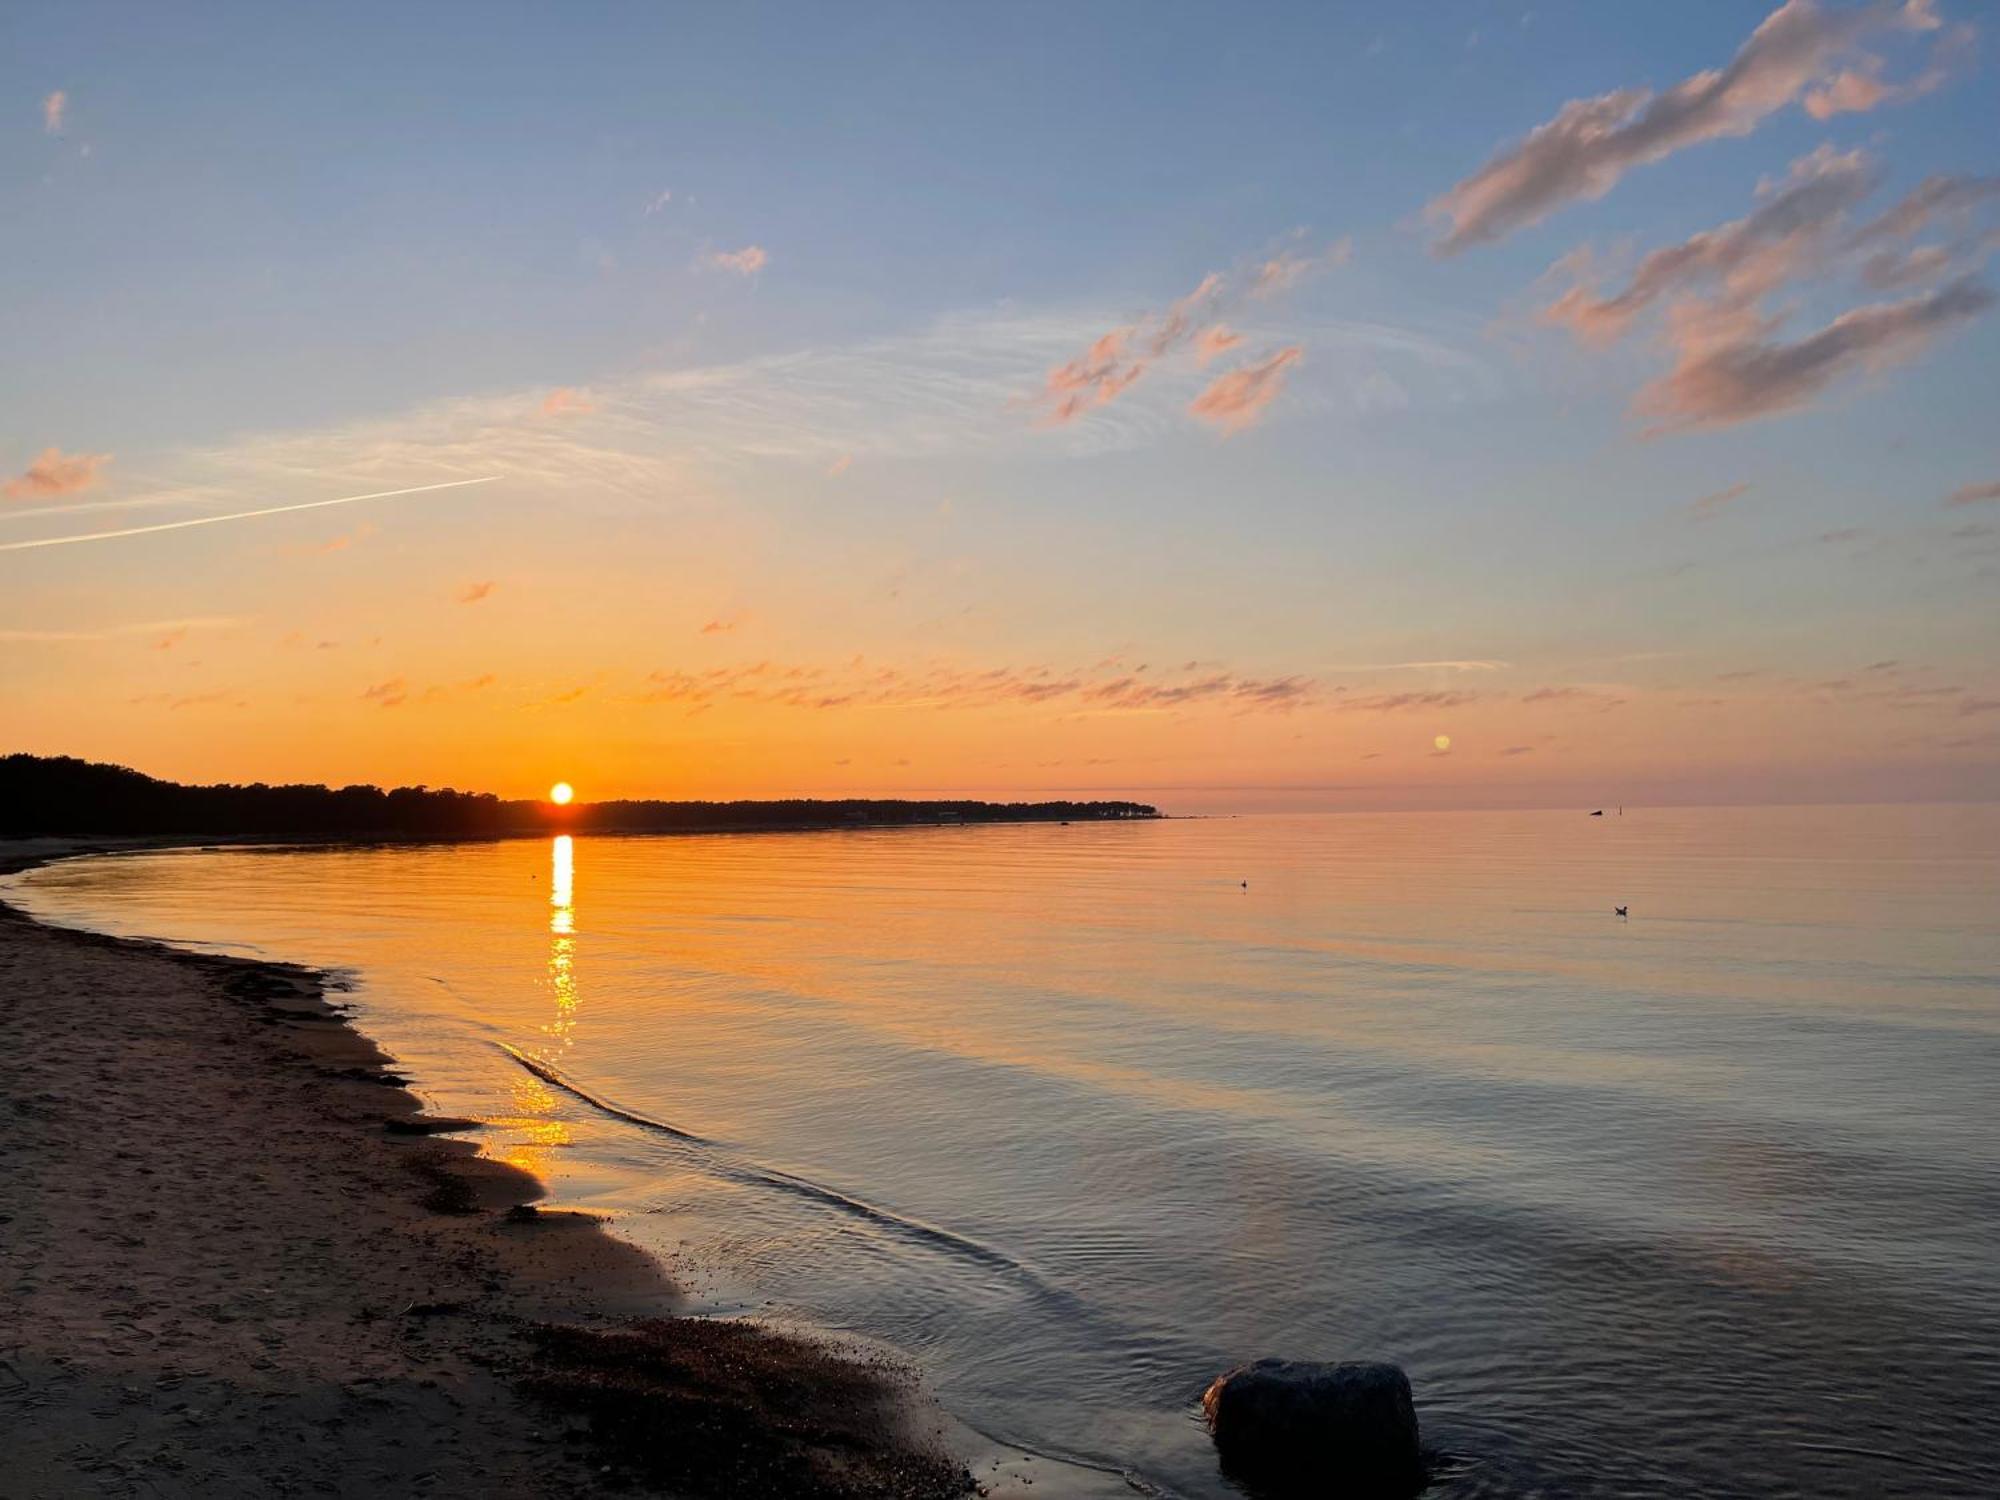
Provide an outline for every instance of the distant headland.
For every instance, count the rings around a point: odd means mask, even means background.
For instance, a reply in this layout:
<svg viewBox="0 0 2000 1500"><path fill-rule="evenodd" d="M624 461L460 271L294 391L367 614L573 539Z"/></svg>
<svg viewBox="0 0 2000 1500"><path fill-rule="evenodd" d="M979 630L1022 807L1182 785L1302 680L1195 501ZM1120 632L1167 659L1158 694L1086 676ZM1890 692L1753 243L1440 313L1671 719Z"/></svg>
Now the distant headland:
<svg viewBox="0 0 2000 1500"><path fill-rule="evenodd" d="M16 754L0 757L0 837L190 835L195 836L488 838L556 832L637 833L768 831L921 825L1126 820L1159 818L1157 807L1132 801L991 802L978 800L798 799L715 801L620 800L559 806L540 800L509 800L487 793L416 787L239 784L189 785L161 780L126 767L72 758Z"/></svg>

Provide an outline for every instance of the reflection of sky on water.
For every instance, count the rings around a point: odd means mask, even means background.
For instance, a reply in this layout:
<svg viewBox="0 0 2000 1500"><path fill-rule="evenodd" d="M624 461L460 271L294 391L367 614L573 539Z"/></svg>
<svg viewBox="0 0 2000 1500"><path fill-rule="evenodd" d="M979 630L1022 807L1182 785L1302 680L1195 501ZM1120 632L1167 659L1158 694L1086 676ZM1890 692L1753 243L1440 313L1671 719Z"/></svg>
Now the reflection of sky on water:
<svg viewBox="0 0 2000 1500"><path fill-rule="evenodd" d="M1201 1500L1223 1493L1185 1398L1223 1364L1253 1354L1396 1357L1410 1367L1428 1435L1480 1462L1451 1485L1457 1499L1529 1493L1977 1494L2000 1313L1988 1263L2000 1202L1988 1139L2000 930L1991 899L2000 811L1976 808L1628 810L1626 816L1459 814L656 839L584 838L390 850L151 855L52 867L29 881L30 906L125 930L231 942L360 973L362 1022L447 1112L483 1115L487 1149L546 1178L558 1202L607 1211L723 1305L774 1309L881 1337L918 1358L950 1406L992 1431L1116 1460ZM544 1061L610 1105L708 1138L697 1145L600 1109L516 1064L495 1041ZM582 1026L578 864L588 865L590 1025ZM1898 1462L1855 1457L1857 1435Z"/></svg>

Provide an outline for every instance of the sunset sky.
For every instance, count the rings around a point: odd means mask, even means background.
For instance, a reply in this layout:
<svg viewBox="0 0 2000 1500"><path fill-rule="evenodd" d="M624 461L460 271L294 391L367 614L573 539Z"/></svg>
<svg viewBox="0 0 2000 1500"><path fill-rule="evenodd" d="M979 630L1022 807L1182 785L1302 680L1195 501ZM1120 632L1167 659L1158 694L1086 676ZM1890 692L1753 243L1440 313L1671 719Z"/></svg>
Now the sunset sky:
<svg viewBox="0 0 2000 1500"><path fill-rule="evenodd" d="M2000 248L2000 13L1970 4L1480 4L224 7L9 4L0 15L0 748L119 761L174 779L424 782L534 795L564 776L580 795L1138 795L1173 810L2000 797L2000 330L1988 262Z"/></svg>

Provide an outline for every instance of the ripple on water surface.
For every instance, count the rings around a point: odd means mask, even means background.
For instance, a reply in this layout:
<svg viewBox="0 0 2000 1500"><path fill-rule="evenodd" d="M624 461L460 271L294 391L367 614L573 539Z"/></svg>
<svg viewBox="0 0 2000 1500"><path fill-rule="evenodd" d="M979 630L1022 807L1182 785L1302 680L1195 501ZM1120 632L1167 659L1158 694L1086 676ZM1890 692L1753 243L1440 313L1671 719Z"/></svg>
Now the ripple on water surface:
<svg viewBox="0 0 2000 1500"><path fill-rule="evenodd" d="M1989 1414L2000 1407L1999 1163L1989 1095L2000 1057L2000 814L1990 807L1358 816L300 851L207 851L61 863L15 881L20 898L49 917L351 969L364 1021L443 1109L490 1119L489 1149L548 1177L560 1198L616 1211L624 1232L663 1251L702 1300L849 1328L914 1353L960 1416L1025 1446L1117 1464L1190 1497L1228 1494L1191 1412L1208 1377L1244 1357L1390 1357L1410 1369L1428 1437L1455 1456L1444 1492L1483 1495L1989 1495L2000 1491Z"/></svg>

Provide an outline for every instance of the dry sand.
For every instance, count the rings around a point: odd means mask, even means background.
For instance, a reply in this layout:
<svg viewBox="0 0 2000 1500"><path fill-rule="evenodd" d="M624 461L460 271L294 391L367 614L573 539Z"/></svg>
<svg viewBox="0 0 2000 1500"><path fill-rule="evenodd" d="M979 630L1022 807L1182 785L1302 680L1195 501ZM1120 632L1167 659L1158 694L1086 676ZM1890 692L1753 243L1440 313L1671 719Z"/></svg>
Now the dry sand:
<svg viewBox="0 0 2000 1500"><path fill-rule="evenodd" d="M594 1491L753 1496L931 1496L967 1493L967 1470L936 1450L944 1419L914 1399L902 1375L747 1325L672 1318L673 1292L656 1262L580 1217L524 1209L541 1185L426 1123L384 1056L344 1021L314 972L45 927L0 903L0 1496L544 1495Z"/></svg>

